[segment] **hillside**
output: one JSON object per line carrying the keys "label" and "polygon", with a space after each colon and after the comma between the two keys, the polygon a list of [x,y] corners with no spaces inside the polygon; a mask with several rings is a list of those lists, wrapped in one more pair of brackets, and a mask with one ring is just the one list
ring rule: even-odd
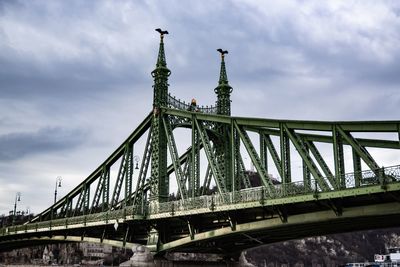
{"label": "hillside", "polygon": [[392,229],[372,230],[331,235],[308,238],[261,246],[247,251],[246,258],[256,266],[266,266],[270,267],[281,266],[301,266],[339,266],[348,262],[373,261],[374,254],[385,253],[386,248],[394,246],[400,246],[400,228],[390,228]]}

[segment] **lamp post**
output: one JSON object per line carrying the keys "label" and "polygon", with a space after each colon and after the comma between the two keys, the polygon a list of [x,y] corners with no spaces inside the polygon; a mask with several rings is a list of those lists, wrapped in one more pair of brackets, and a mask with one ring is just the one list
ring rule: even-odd
{"label": "lamp post", "polygon": [[57,188],[60,187],[61,187],[61,185],[62,177],[60,176],[59,175],[56,179],[55,185],[54,198],[54,203],[56,203],[57,195]]}
{"label": "lamp post", "polygon": [[135,162],[135,169],[138,170],[139,168],[138,164],[140,160],[140,157],[136,155],[133,157],[133,159]]}
{"label": "lamp post", "polygon": [[14,223],[16,218],[16,214],[17,202],[21,201],[20,200],[21,194],[20,192],[17,192],[15,198],[14,206],[13,215],[13,225]]}

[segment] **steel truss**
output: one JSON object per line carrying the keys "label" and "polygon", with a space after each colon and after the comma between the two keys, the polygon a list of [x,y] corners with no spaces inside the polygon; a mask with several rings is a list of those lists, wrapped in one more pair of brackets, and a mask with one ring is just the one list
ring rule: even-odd
{"label": "steel truss", "polygon": [[[343,196],[343,190],[380,186],[384,189],[391,183],[398,183],[400,179],[399,166],[385,168],[369,149],[400,150],[400,121],[330,122],[231,117],[230,96],[232,89],[228,82],[223,52],[218,86],[214,89],[218,99],[215,107],[198,107],[184,103],[168,93],[168,78],[171,72],[167,67],[164,51],[163,33],[161,39],[156,69],[151,73],[154,79],[153,110],[123,143],[91,174],[59,201],[32,219],[28,226],[14,231],[37,229],[41,225],[53,227],[63,225],[103,221],[105,225],[115,222],[117,226],[120,218],[144,219],[148,246],[156,246],[161,240],[168,241],[168,236],[160,235],[164,226],[153,219],[180,216],[192,239],[197,234],[196,222],[190,218],[190,214],[224,211],[223,219],[234,229],[236,224],[234,209],[247,208],[248,203],[257,202],[262,207],[273,201],[279,204],[280,199],[292,198],[293,202],[304,200],[304,196],[320,199],[322,193],[332,198]],[[189,137],[190,143],[184,153],[179,153],[178,147],[181,136],[176,136],[174,131],[179,128],[190,129]],[[134,156],[137,152],[142,154],[139,172],[134,171]],[[113,185],[110,170],[118,161],[120,165]],[[248,156],[250,162],[255,168],[255,173],[249,172],[243,159]],[[170,181],[173,175],[176,179],[176,194],[172,196]],[[391,134],[397,138],[371,138],[377,133]],[[302,171],[298,170],[293,158],[300,158]],[[283,209],[274,207],[283,219],[286,215]],[[129,228],[124,233],[124,245],[130,235]],[[270,173],[273,169],[278,173],[274,178]],[[143,144],[143,152],[137,148],[139,143]],[[364,133],[363,139],[356,136]],[[347,149],[351,151],[351,155],[346,154]],[[107,233],[104,227],[103,236]]]}

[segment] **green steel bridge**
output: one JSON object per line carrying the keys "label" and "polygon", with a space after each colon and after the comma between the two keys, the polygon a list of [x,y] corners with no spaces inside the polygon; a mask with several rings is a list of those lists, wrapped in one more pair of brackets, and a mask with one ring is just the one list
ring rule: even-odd
{"label": "green steel bridge", "polygon": [[[156,66],[151,74],[154,79],[153,110],[123,143],[99,167],[63,198],[25,224],[0,228],[0,251],[32,245],[59,242],[98,242],[124,247],[142,243],[158,255],[170,251],[232,254],[257,245],[310,236],[400,225],[400,165],[388,167],[380,161],[388,155],[397,155],[400,164],[400,121],[327,122],[235,117],[231,115],[231,87],[228,82],[225,64],[225,51],[221,50],[221,67],[218,85],[214,90],[217,96],[216,106],[198,106],[195,102],[185,103],[168,93],[168,78],[171,72],[167,67],[164,50],[164,36],[167,32],[159,31],[161,38]],[[251,161],[254,172],[246,170],[244,157]],[[182,153],[180,138],[190,140]],[[294,166],[295,158],[302,163],[302,170]],[[279,173],[277,180],[269,174],[272,169]],[[140,167],[136,155],[142,153]]]}

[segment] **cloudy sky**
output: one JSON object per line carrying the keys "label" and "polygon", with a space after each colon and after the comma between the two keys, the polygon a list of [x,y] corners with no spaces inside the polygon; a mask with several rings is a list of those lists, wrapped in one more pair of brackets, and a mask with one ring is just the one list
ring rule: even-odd
{"label": "cloudy sky", "polygon": [[64,195],[95,169],[131,132],[151,110],[152,96],[152,79],[150,75],[156,60],[159,37],[154,29],[160,27],[170,32],[165,41],[168,66],[172,72],[170,79],[170,93],[189,101],[193,96],[202,104],[209,105],[215,102],[214,88],[217,84],[219,68],[219,56],[215,49],[220,47],[230,51],[226,59],[229,80],[234,90],[232,96],[232,114],[240,116],[319,120],[396,120],[400,118],[400,1],[394,1],[210,1],[206,0],[192,1],[10,1],[2,0],[0,4],[0,215],[12,209],[16,192],[22,193],[19,209],[29,208],[37,214],[52,203],[56,176],[63,176],[63,185],[59,190],[59,196]]}

